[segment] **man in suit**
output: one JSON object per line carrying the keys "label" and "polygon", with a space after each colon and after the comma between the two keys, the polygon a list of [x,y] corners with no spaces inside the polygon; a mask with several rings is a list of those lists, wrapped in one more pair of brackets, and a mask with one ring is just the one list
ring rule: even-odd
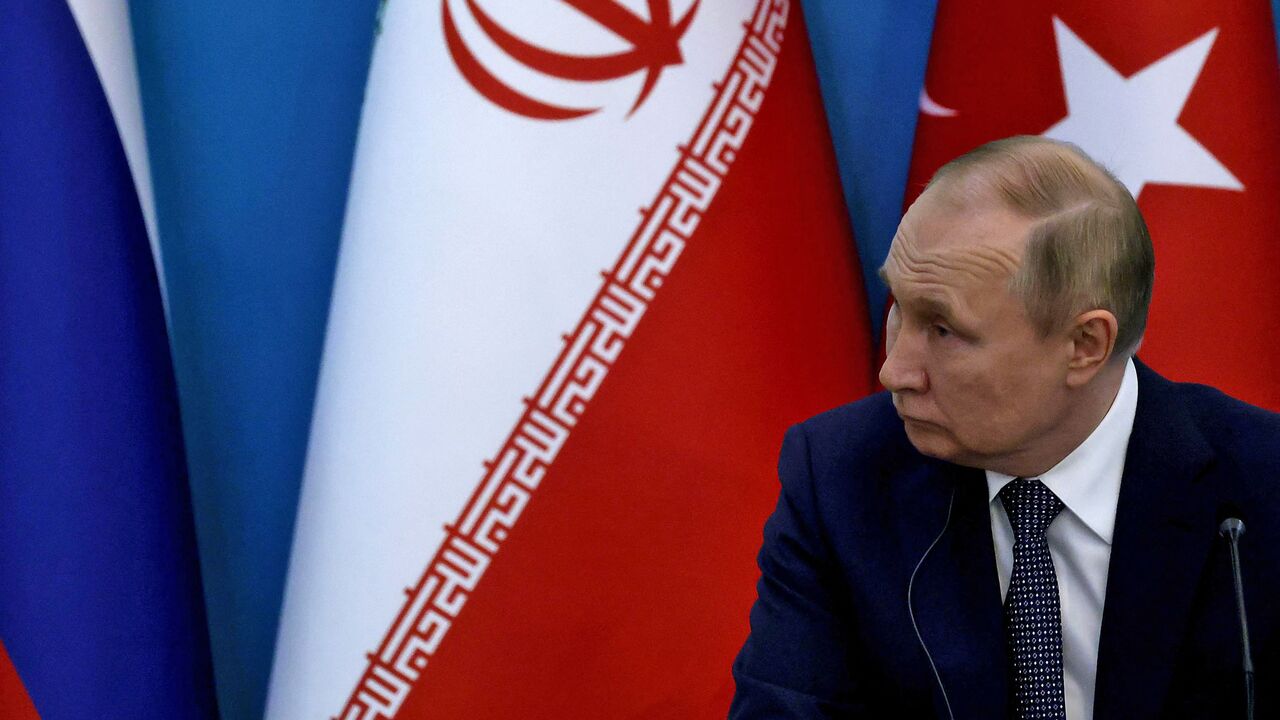
{"label": "man in suit", "polygon": [[1280,515],[1280,417],[1203,386],[1170,383],[1133,358],[1143,333],[1155,270],[1151,242],[1135,201],[1118,181],[1071,144],[1022,136],[984,146],[946,165],[904,216],[881,273],[896,300],[886,323],[887,356],[879,376],[887,391],[818,416],[788,430],[780,455],[780,499],[765,528],[751,632],[733,667],[737,688],[731,718],[1244,718],[1245,690],[1228,550],[1217,529],[1224,517],[1239,516],[1248,524],[1240,549],[1256,676],[1258,717],[1280,717],[1280,688],[1274,688],[1280,551],[1276,520]]}

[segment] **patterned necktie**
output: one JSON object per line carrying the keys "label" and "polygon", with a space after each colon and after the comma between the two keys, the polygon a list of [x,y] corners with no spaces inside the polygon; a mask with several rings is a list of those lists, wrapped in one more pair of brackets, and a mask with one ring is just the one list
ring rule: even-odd
{"label": "patterned necktie", "polygon": [[1017,478],[1004,486],[999,495],[1015,534],[1013,569],[1004,607],[1006,644],[1012,664],[1016,717],[1020,720],[1065,720],[1061,622],[1058,586],[1046,535],[1048,527],[1063,508],[1063,503],[1038,479]]}

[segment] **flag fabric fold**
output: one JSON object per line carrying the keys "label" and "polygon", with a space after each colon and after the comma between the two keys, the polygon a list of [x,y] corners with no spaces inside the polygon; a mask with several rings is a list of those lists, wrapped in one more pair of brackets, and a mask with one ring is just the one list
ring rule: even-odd
{"label": "flag fabric fold", "polygon": [[[265,701],[343,213],[379,0],[220,0],[216,2],[158,2],[131,0],[130,10],[159,222],[170,323],[219,705],[225,720],[261,720]],[[74,0],[72,5],[118,3],[124,0]]]}
{"label": "flag fabric fold", "polygon": [[21,717],[32,708],[43,718],[216,718],[190,507],[170,355],[155,267],[134,183],[103,90],[70,11],[64,3],[21,0],[0,7],[0,644],[0,716]]}

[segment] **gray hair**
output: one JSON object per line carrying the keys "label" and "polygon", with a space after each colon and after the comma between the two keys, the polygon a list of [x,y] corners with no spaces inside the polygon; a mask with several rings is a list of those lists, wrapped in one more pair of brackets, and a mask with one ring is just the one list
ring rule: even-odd
{"label": "gray hair", "polygon": [[1114,356],[1128,358],[1135,352],[1145,330],[1154,279],[1154,255],[1150,235],[1133,197],[1117,178],[1074,145],[1037,136],[1016,136],[985,144],[945,164],[927,185],[968,200],[994,200],[1012,211],[1036,220],[1029,232],[1022,266],[1011,280],[1011,290],[1022,299],[1033,324],[1045,336],[1061,328],[1080,313],[1103,308],[1117,317],[1118,329]]}

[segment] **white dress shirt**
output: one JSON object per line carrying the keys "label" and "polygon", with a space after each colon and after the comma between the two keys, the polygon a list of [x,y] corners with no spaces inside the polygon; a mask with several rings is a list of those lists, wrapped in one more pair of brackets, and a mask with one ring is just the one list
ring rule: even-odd
{"label": "white dress shirt", "polygon": [[[1065,707],[1067,720],[1092,720],[1100,633],[1113,533],[1126,452],[1135,417],[1138,392],[1136,370],[1132,360],[1128,360],[1119,391],[1105,417],[1084,442],[1039,478],[1066,506],[1046,532],[1059,590],[1062,629]],[[1007,594],[1012,569],[1014,533],[997,493],[1014,477],[987,470],[989,511],[1002,599]]]}

